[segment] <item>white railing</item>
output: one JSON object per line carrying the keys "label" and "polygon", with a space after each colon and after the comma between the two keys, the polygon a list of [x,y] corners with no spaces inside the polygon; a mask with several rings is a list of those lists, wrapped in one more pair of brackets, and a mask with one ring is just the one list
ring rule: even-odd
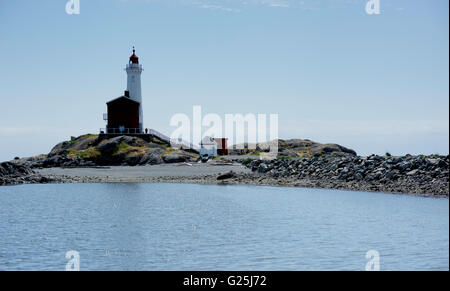
{"label": "white railing", "polygon": [[138,64],[127,64],[126,67],[126,69],[136,69],[143,70],[142,65]]}
{"label": "white railing", "polygon": [[106,128],[101,128],[100,131],[101,132],[108,134],[142,134],[141,130],[138,128],[110,128],[104,129]]}
{"label": "white railing", "polygon": [[192,144],[180,139],[172,139],[165,135],[153,129],[149,129],[149,134],[153,135],[162,140],[166,142],[171,144],[172,147],[175,147],[185,149],[191,149],[198,150],[198,147],[196,147]]}
{"label": "white railing", "polygon": [[155,136],[161,140],[166,141],[164,142],[170,143],[171,139],[167,136],[155,130],[151,129],[150,129],[148,133]]}

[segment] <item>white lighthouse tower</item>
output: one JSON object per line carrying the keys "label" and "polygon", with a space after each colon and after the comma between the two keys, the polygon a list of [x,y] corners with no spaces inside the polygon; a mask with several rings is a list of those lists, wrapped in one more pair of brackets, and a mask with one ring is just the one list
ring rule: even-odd
{"label": "white lighthouse tower", "polygon": [[139,110],[139,130],[141,134],[143,131],[143,113],[142,106],[141,83],[141,74],[143,70],[142,65],[139,64],[139,59],[135,53],[135,49],[133,46],[133,53],[129,60],[129,64],[126,65],[127,79],[127,90],[129,93],[129,98],[140,103]]}

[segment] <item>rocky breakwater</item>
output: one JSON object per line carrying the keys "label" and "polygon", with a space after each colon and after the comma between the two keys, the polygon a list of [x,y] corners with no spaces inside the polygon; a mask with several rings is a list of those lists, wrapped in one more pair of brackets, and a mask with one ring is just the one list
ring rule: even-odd
{"label": "rocky breakwater", "polygon": [[278,159],[266,161],[260,160],[244,160],[243,164],[259,175],[259,183],[271,184],[342,189],[374,191],[415,194],[444,197],[449,197],[449,156],[413,156],[409,155],[396,157],[372,155],[367,157],[361,157],[351,154],[330,153],[303,159]]}

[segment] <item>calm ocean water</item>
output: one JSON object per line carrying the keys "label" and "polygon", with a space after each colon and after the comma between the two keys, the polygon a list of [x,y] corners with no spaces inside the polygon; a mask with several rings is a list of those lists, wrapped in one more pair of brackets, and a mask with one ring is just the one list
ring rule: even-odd
{"label": "calm ocean water", "polygon": [[377,250],[380,255],[381,270],[449,270],[449,200],[374,193],[292,188],[240,186],[221,186],[137,183],[133,184],[91,184],[29,185],[0,188],[0,270],[66,270],[66,251],[75,250],[80,253],[80,270],[364,270],[367,260],[365,256],[368,250]]}

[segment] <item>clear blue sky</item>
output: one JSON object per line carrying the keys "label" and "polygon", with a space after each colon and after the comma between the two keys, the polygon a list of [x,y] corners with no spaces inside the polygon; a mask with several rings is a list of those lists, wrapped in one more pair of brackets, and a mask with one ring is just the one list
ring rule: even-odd
{"label": "clear blue sky", "polygon": [[95,133],[105,125],[101,116],[106,110],[105,102],[121,95],[126,86],[126,74],[123,70],[134,44],[145,70],[142,76],[145,126],[170,134],[173,129],[168,124],[174,113],[192,114],[192,105],[202,105],[204,113],[279,113],[279,134],[281,138],[308,138],[316,141],[338,143],[354,149],[361,155],[390,152],[394,154],[448,154],[449,140],[449,21],[447,0],[381,0],[381,15],[366,15],[365,0],[230,0],[226,1],[180,0],[81,0],[81,15],[68,15],[65,11],[66,0],[0,1],[0,160],[8,160],[16,156],[28,156],[47,152],[58,142],[88,132]]}

